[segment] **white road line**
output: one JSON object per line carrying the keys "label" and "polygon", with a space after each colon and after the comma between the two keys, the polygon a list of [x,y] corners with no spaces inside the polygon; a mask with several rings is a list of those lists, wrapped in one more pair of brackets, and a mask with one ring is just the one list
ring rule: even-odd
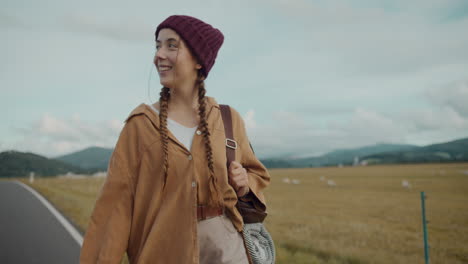
{"label": "white road line", "polygon": [[61,213],[52,205],[40,194],[36,191],[27,185],[19,181],[13,181],[15,182],[29,191],[40,201],[44,204],[44,205],[58,220],[69,233],[73,238],[80,246],[81,247],[83,243],[83,238],[79,232],[71,225],[65,217],[63,217]]}

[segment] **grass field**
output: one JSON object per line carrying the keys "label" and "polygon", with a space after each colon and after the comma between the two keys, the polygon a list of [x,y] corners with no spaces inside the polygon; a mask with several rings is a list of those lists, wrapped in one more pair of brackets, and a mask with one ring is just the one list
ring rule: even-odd
{"label": "grass field", "polygon": [[[277,251],[277,263],[283,264],[298,263],[412,263],[424,263],[421,211],[420,191],[425,191],[428,197],[426,201],[431,263],[468,263],[468,163],[453,164],[405,165],[333,168],[289,169],[271,169],[272,182],[266,192],[269,214],[265,222],[276,243]],[[52,179],[38,179],[31,185],[45,196],[70,218],[83,232],[86,227],[98,192],[103,182],[103,178],[74,179],[54,178]],[[300,184],[290,184],[283,182],[284,178],[300,180]],[[402,180],[406,180],[413,186],[409,189],[402,187]],[[333,180],[337,185],[333,187],[327,185],[327,179]],[[28,184],[27,180],[21,180]]]}

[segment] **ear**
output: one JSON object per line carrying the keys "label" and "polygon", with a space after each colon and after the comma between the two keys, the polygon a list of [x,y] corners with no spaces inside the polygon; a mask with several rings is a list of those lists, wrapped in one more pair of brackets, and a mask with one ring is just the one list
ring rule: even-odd
{"label": "ear", "polygon": [[203,67],[199,64],[196,64],[196,69],[198,69],[198,70],[202,68]]}

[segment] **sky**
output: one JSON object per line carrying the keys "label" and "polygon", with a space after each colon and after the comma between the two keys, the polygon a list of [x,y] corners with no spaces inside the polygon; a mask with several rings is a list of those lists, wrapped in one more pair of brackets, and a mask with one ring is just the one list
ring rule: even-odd
{"label": "sky", "polygon": [[468,137],[468,2],[464,0],[366,1],[249,0],[227,1],[174,0],[170,1],[66,0],[0,0],[0,119],[0,151],[13,150],[33,152],[48,157],[55,157],[93,146],[113,148],[127,116],[138,104],[157,102],[160,89],[159,78],[152,62],[155,51],[154,32],[158,24],[170,15],[177,14],[194,16],[221,30],[226,38],[206,82],[207,95],[215,98],[218,103],[228,104],[241,113],[245,122],[249,139],[259,158],[317,156],[336,149],[351,148],[383,143],[424,145]]}

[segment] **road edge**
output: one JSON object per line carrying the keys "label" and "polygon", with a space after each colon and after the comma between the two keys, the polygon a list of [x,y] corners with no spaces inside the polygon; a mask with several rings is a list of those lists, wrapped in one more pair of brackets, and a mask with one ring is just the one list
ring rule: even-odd
{"label": "road edge", "polygon": [[12,182],[14,182],[18,184],[29,191],[51,212],[68,232],[77,243],[78,243],[81,249],[83,242],[83,238],[79,231],[53,206],[50,202],[39,193],[35,190],[29,186],[19,181],[16,180]]}

